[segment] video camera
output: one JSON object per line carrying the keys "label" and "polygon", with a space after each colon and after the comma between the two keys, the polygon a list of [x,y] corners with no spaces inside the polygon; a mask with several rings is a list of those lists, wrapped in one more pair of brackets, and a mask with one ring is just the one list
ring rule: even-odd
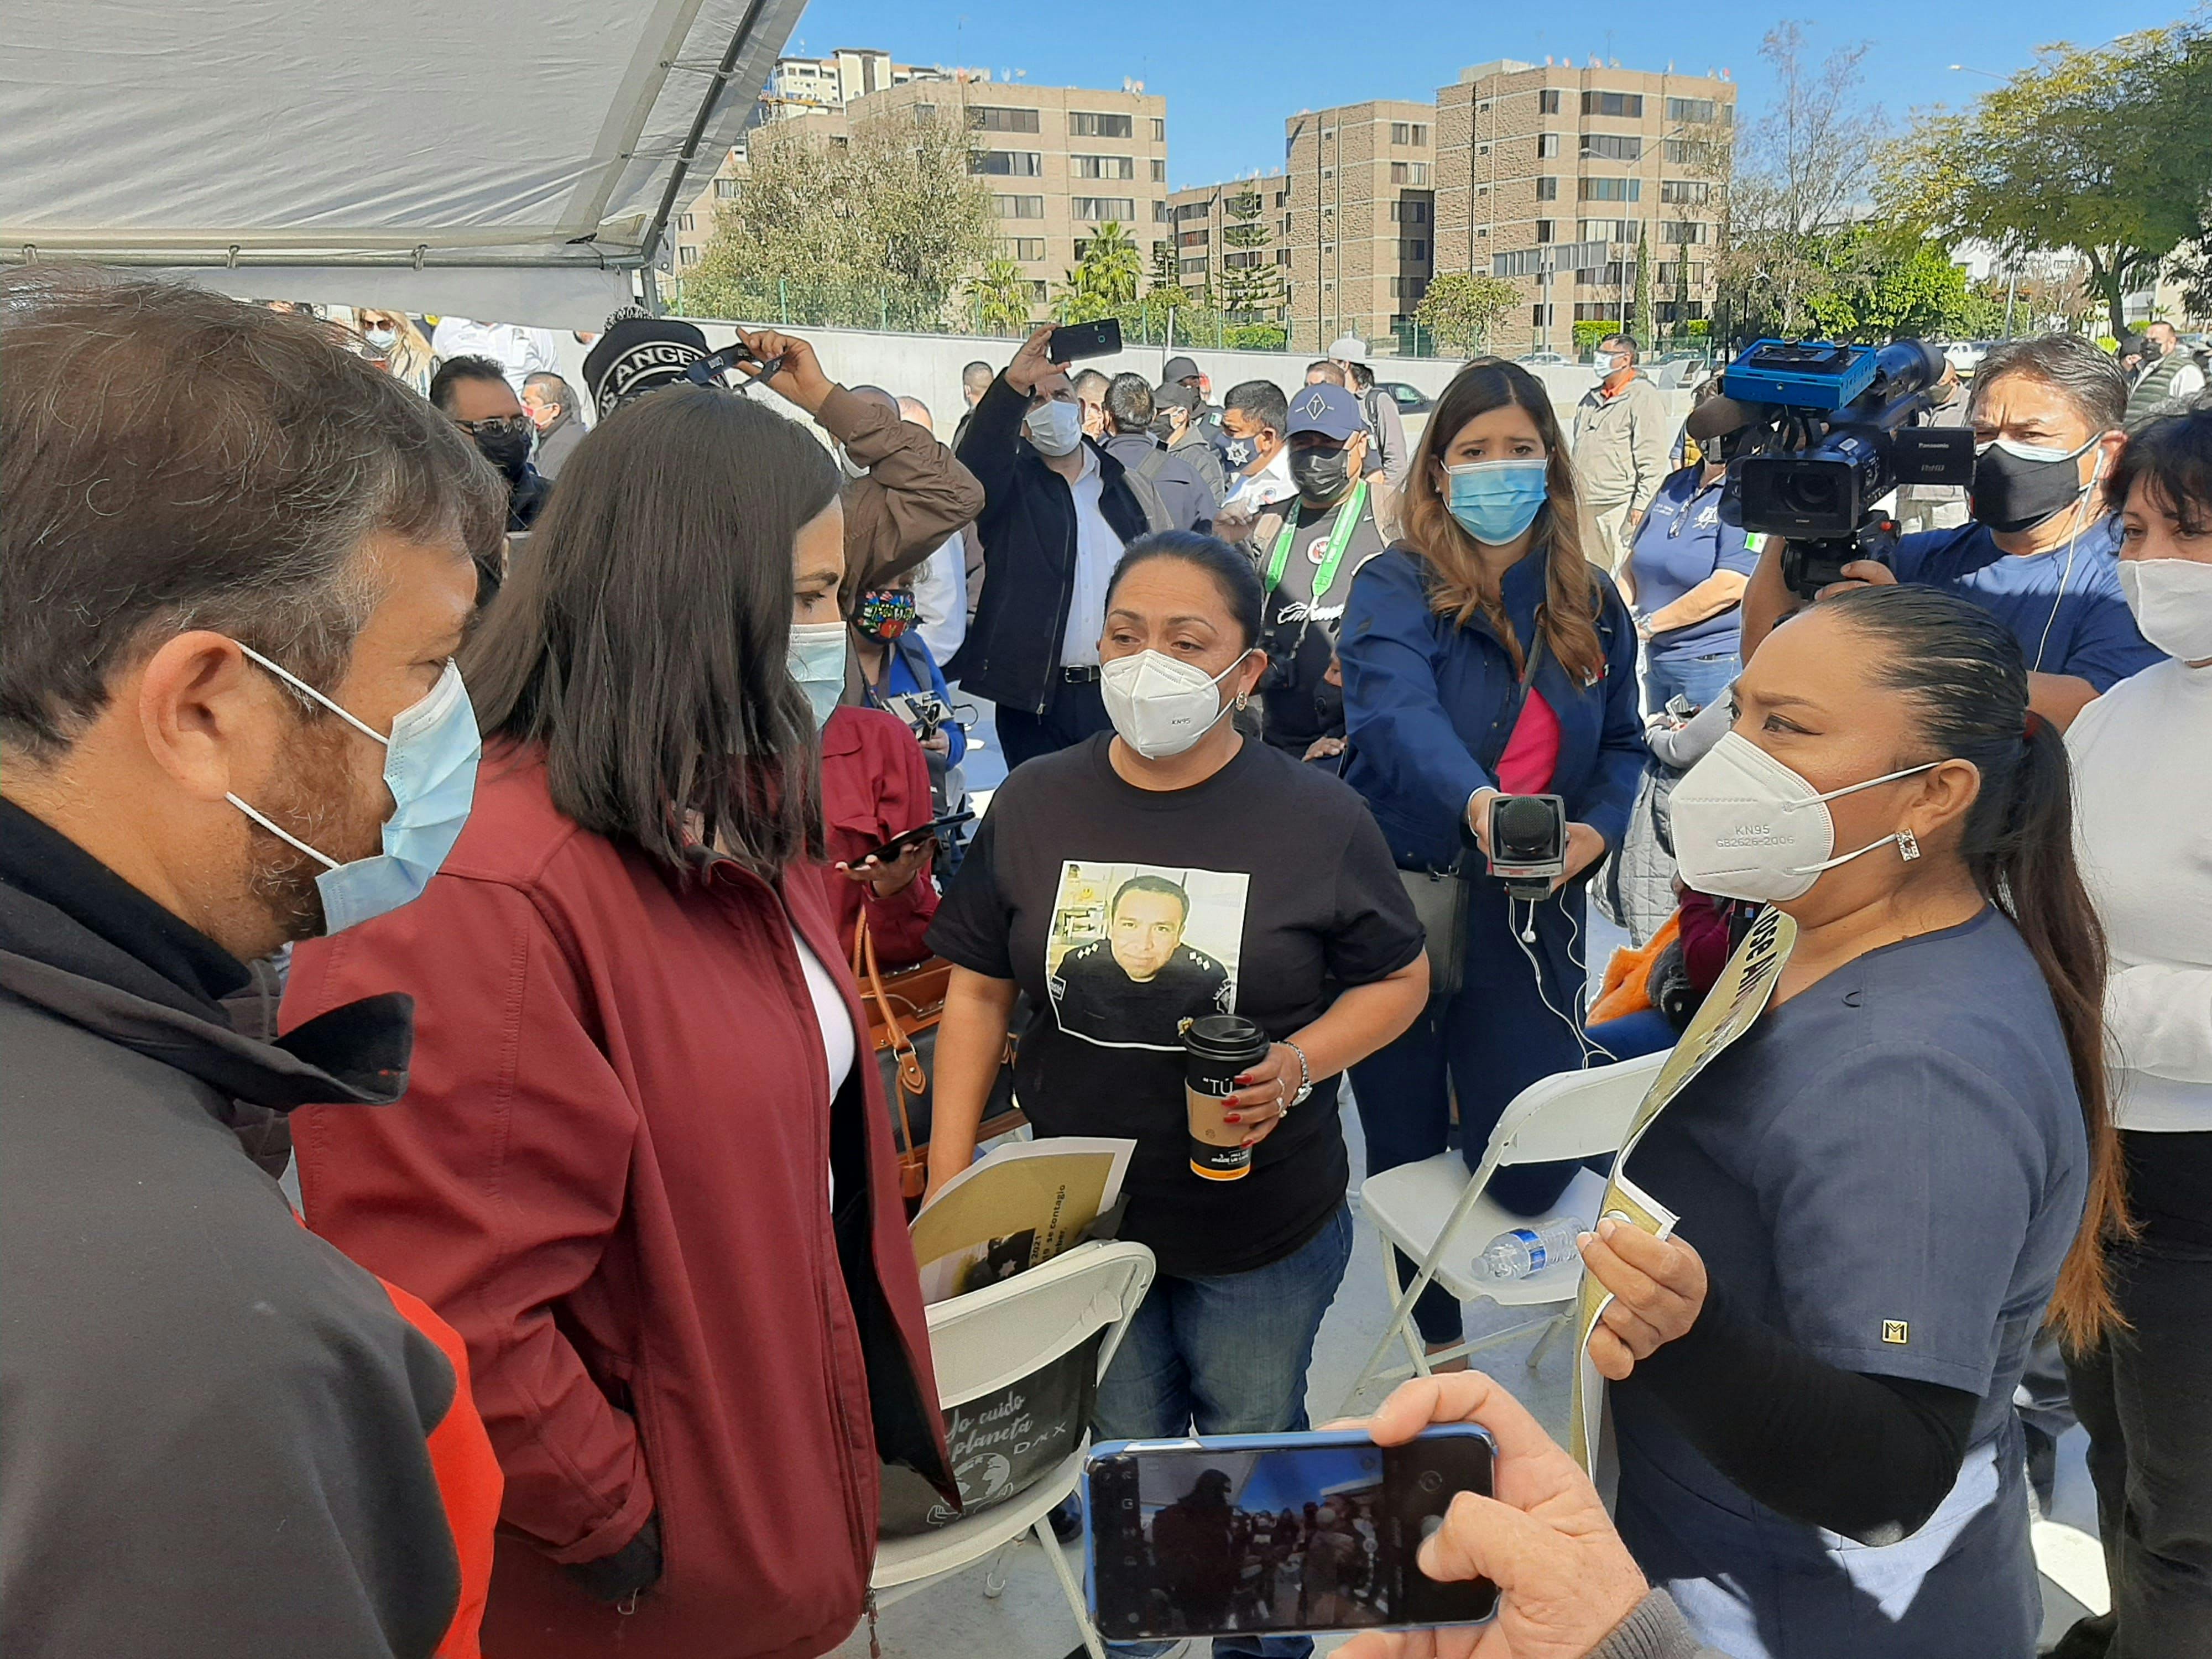
{"label": "video camera", "polygon": [[1936,349],[1918,340],[1899,340],[1882,348],[1761,339],[1723,372],[1722,392],[1752,413],[1748,427],[1730,453],[1738,459],[1726,489],[1747,532],[1787,538],[1782,570],[1789,587],[1808,600],[1840,578],[1844,565],[1867,558],[1887,563],[1897,535],[1896,523],[1874,510],[1873,504],[1901,485],[1969,485],[1975,459],[1971,431],[1921,424],[1931,407],[1928,393],[1944,372],[1944,358]]}

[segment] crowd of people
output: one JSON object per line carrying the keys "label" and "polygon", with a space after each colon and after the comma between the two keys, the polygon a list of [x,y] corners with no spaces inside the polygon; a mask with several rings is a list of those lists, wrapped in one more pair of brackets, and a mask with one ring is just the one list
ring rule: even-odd
{"label": "crowd of people", "polygon": [[[915,398],[832,380],[805,338],[620,314],[591,343],[580,393],[533,331],[361,309],[349,326],[116,275],[40,265],[0,278],[0,1025],[5,1031],[4,1631],[20,1653],[802,1656],[836,1647],[866,1608],[882,1470],[912,1469],[957,1506],[884,1087],[854,963],[943,963],[923,1201],[970,1165],[1008,1067],[1031,1133],[1133,1140],[1119,1228],[1158,1270],[1096,1393],[1101,1439],[1303,1430],[1314,1341],[1352,1255],[1347,1091],[1374,1170],[1484,1145],[1513,1097],[1541,1078],[1671,1044],[1754,915],[1776,906],[1798,929],[1768,1012],[1686,1088],[1637,1149],[1636,1182],[1682,1218],[1671,1241],[1604,1223],[1582,1256],[1614,1298],[1593,1340],[1620,1465],[1613,1513],[1515,1401],[1475,1375],[1409,1383],[1372,1425],[1392,1444],[1431,1421],[1481,1421],[1500,1446],[1495,1498],[1456,1504],[1423,1565],[1500,1583],[1504,1650],[1613,1656],[2032,1653],[2041,1609],[2028,1536],[2040,1411],[2087,1426],[2113,1607],[2068,1633],[2068,1659],[2212,1650],[2212,1371],[2197,1325],[2212,1292],[2212,409],[2166,337],[2131,368],[2074,336],[2009,342],[1931,402],[1975,437],[1972,485],[1897,503],[1915,531],[1808,599],[1729,488],[1761,417],[1710,385],[1682,420],[1616,335],[1569,415],[1522,365],[1468,362],[1413,437],[1358,339],[1338,340],[1297,385],[1068,370],[1047,330],[962,376],[967,409],[949,445]],[[1346,1512],[1244,1517],[1221,1654],[1298,1659],[1297,1622],[1373,1623],[1373,1521]],[[1249,1169],[1212,1181],[1189,1158],[1183,1030],[1224,1013],[1260,1036],[1225,1106]],[[1657,895],[1618,1019],[1591,1018],[1589,902],[1633,865]],[[1532,794],[1561,801],[1565,867],[1538,897],[1490,873],[1494,806]],[[1012,770],[968,836],[957,830],[974,701]],[[1513,1213],[1548,1215],[1579,1165],[1504,1170],[1488,1192]],[[1449,1369],[1462,1310],[1432,1286],[1415,1322]],[[1374,1632],[1361,1655],[1431,1650]]]}

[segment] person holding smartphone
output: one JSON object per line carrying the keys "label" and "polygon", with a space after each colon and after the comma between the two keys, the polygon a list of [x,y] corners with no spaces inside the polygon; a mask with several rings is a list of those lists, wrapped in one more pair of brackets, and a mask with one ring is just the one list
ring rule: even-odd
{"label": "person holding smartphone", "polygon": [[958,447],[958,459],[983,485],[985,499],[975,526],[984,550],[984,581],[966,637],[944,672],[968,692],[995,703],[997,732],[1008,766],[1085,741],[1110,728],[1101,694],[1099,649],[1106,581],[1128,542],[1171,524],[1165,505],[1151,484],[1084,434],[1084,410],[1062,359],[1054,356],[1054,327],[1034,332],[975,406]]}
{"label": "person holding smartphone", "polygon": [[[1017,771],[998,792],[930,930],[930,945],[954,964],[937,1041],[930,1176],[933,1192],[968,1166],[1019,994],[1036,1010],[1021,1035],[1016,1091],[1036,1134],[1133,1138],[1121,1235],[1153,1250],[1159,1273],[1100,1386],[1092,1427],[1102,1440],[1304,1428],[1306,1376],[1315,1334],[1349,1261],[1348,1159],[1336,1112],[1338,1075],[1404,1029],[1425,1000],[1426,967],[1419,927],[1371,817],[1340,781],[1240,733],[1230,716],[1262,673],[1261,580],[1248,558],[1214,538],[1178,531],[1133,543],[1103,593],[1103,692],[1115,731]],[[1182,1025],[1225,1012],[1257,1025],[1265,1049],[1237,1075],[1227,1110],[1252,1152],[1243,1176],[1212,1181],[1193,1166]],[[1233,1638],[1216,1653],[1302,1654],[1305,1644]]]}

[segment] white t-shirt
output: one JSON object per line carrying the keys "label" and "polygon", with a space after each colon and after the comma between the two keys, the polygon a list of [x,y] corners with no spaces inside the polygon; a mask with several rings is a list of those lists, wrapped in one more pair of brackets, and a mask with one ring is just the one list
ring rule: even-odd
{"label": "white t-shirt", "polygon": [[1076,519],[1076,569],[1060,655],[1062,665],[1097,665],[1100,661],[1097,647],[1103,624],[1106,593],[1111,574],[1123,550],[1122,540],[1102,514],[1103,482],[1097,452],[1087,441],[1083,447],[1084,471],[1071,484]]}
{"label": "white t-shirt", "polygon": [[967,617],[967,590],[964,538],[957,532],[940,545],[915,573],[912,585],[919,632],[939,665],[950,659],[964,639]]}
{"label": "white t-shirt", "polygon": [[[858,1053],[854,1026],[837,983],[795,927],[792,934],[812,1003],[828,1071],[830,1096],[833,1102],[849,1075]],[[831,1208],[835,1207],[835,1177],[833,1167],[826,1171]]]}
{"label": "white t-shirt", "polygon": [[2075,775],[2075,844],[2086,883],[2107,934],[2111,957],[2105,1012],[2112,1054],[2115,1121],[2130,1131],[2212,1132],[2212,670],[2168,659],[2132,676],[2088,704],[2066,733]]}
{"label": "white t-shirt", "polygon": [[559,373],[557,344],[551,331],[506,324],[487,324],[451,316],[440,318],[430,343],[434,356],[444,361],[463,356],[482,356],[498,362],[519,396],[526,375],[537,372]]}

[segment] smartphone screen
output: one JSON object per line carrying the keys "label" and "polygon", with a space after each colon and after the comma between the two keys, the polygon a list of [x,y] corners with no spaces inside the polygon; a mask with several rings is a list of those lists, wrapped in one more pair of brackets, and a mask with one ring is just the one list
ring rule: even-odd
{"label": "smartphone screen", "polygon": [[1321,1632],[1476,1623],[1494,1612],[1496,1589],[1483,1581],[1443,1584],[1421,1575],[1413,1556],[1462,1489],[1488,1493],[1492,1447],[1483,1431],[1470,1425],[1434,1430],[1405,1446],[1383,1449],[1359,1433],[1236,1437],[1177,1443],[1134,1443],[1100,1447],[1087,1465],[1094,1621],[1108,1642],[1265,1632]]}

